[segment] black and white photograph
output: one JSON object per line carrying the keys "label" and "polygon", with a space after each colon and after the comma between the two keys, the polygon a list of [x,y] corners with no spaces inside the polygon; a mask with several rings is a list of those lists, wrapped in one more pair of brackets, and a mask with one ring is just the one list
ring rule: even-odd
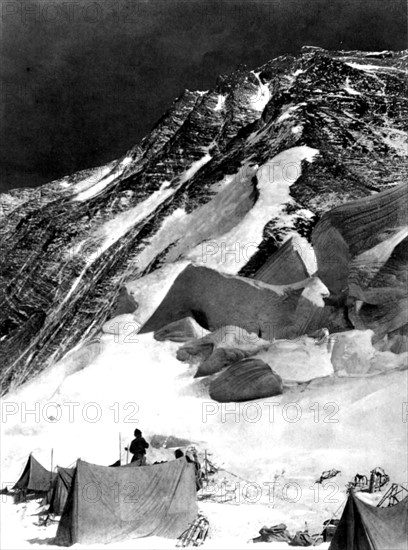
{"label": "black and white photograph", "polygon": [[408,24],[406,0],[0,0],[0,465],[0,549],[5,550],[57,550],[68,546],[80,550],[153,550],[200,547],[215,550],[317,548],[324,550],[408,550]]}

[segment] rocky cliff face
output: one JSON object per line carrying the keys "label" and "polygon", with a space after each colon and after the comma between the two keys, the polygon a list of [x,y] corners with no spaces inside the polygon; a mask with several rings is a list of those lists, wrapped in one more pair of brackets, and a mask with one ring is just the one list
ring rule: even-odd
{"label": "rocky cliff face", "polygon": [[215,89],[203,92],[185,91],[141,142],[115,162],[69,176],[36,189],[23,189],[0,195],[0,232],[2,241],[0,259],[0,337],[3,393],[12,383],[19,385],[81,343],[92,338],[117,308],[118,301],[126,304],[119,313],[131,313],[135,305],[121,291],[125,282],[147,274],[165,264],[185,259],[229,273],[250,277],[258,272],[289,237],[311,238],[312,229],[324,213],[351,200],[363,198],[407,181],[407,154],[408,94],[406,84],[408,52],[329,52],[316,48],[304,48],[299,57],[282,56],[255,70],[243,68],[228,76],[218,78]]}

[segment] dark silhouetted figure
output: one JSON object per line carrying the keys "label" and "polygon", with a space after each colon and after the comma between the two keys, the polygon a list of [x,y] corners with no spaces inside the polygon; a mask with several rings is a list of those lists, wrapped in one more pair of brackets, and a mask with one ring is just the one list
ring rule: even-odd
{"label": "dark silhouetted figure", "polygon": [[184,457],[188,463],[193,464],[195,473],[196,485],[196,489],[197,491],[203,487],[202,477],[201,466],[198,460],[197,453],[195,448],[189,448],[185,454],[181,449],[176,449],[174,452],[175,459],[178,459]]}
{"label": "dark silhouetted figure", "polygon": [[185,455],[187,462],[194,464],[196,483],[196,491],[200,490],[203,486],[203,477],[200,463],[198,459],[197,452],[194,446],[191,446],[187,451]]}
{"label": "dark silhouetted figure", "polygon": [[146,449],[149,448],[149,443],[142,437],[142,433],[138,428],[134,432],[135,439],[131,443],[129,449],[125,446],[125,450],[129,450],[133,454],[132,458],[131,463],[136,463],[135,466],[142,466],[146,465]]}

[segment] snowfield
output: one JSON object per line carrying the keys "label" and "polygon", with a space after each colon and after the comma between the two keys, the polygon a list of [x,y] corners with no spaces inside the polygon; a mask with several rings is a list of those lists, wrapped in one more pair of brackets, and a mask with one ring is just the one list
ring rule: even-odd
{"label": "snowfield", "polygon": [[[213,228],[213,234],[211,239],[204,240],[186,256],[190,261],[227,273],[235,273],[244,266],[262,241],[264,227],[271,219],[279,217],[280,225],[286,228],[290,228],[293,222],[291,216],[284,213],[284,207],[293,200],[289,195],[290,186],[301,176],[301,163],[303,159],[311,163],[319,151],[306,146],[302,146],[289,149],[277,155],[261,166],[244,167],[236,179],[250,181],[256,174],[259,197],[253,208],[228,231],[215,233],[214,228],[220,225],[219,211],[230,214],[232,208],[218,208],[214,203],[218,197],[211,203],[211,208],[206,209],[206,214],[202,222],[208,228]],[[236,188],[236,183],[234,179],[230,184],[232,189]],[[225,196],[231,198],[231,193],[225,188]],[[212,216],[209,223],[208,215]]]}
{"label": "snowfield", "polygon": [[[209,398],[205,379],[192,379],[196,368],[178,361],[175,356],[179,344],[154,340],[152,334],[138,335],[138,330],[160,301],[171,282],[185,266],[185,262],[165,268],[127,286],[140,301],[142,307],[133,315],[122,316],[106,323],[100,340],[85,359],[77,349],[36,379],[4,398],[1,430],[2,446],[2,484],[8,485],[16,481],[30,452],[48,469],[53,448],[53,465],[69,466],[79,457],[92,463],[109,465],[117,460],[119,433],[122,441],[122,460],[126,461],[125,445],[130,441],[135,427],[140,427],[148,441],[154,434],[174,435],[194,441],[201,452],[208,448],[213,462],[236,476],[235,499],[233,503],[199,503],[200,508],[210,519],[212,533],[205,546],[209,548],[239,548],[245,546],[249,538],[256,537],[260,527],[285,522],[293,535],[307,521],[311,533],[321,532],[323,520],[329,519],[345,499],[345,484],[357,473],[367,473],[376,466],[382,466],[395,483],[407,481],[407,464],[401,449],[407,448],[407,426],[403,408],[408,382],[406,370],[368,378],[321,378],[306,384],[288,386],[282,396],[245,403],[218,404]],[[54,524],[44,529],[33,524],[38,518],[33,503],[15,506],[5,496],[1,508],[2,532],[2,548],[50,547],[55,530]],[[107,547],[112,548],[173,548],[174,541],[141,539]],[[314,484],[322,471],[331,468],[341,469],[341,474],[324,486]],[[249,482],[260,497],[248,496]],[[269,487],[277,480],[273,502]],[[275,543],[264,547],[286,548]],[[208,489],[217,495],[217,487]]]}
{"label": "snowfield", "polygon": [[[231,504],[202,503],[200,509],[210,521],[210,529],[208,537],[202,548],[234,550],[253,546],[251,539],[256,537],[260,528],[264,525],[268,525],[280,523],[286,518],[286,514],[267,506],[246,504],[237,505]],[[37,514],[42,507],[35,500],[25,504],[13,505],[11,497],[4,497],[1,508],[2,516],[2,548],[9,550],[37,549],[56,550],[62,547],[53,545],[53,540],[57,530],[57,522],[52,522],[45,527],[36,525],[39,518]],[[154,537],[150,537],[103,545],[106,550],[128,550],[135,549],[148,550],[172,549],[176,547],[176,540]],[[261,543],[260,549],[280,550],[299,547],[290,547],[287,543]],[[86,545],[87,549],[100,550],[101,545]],[[322,550],[328,549],[329,543],[324,543],[319,546]],[[76,544],[72,548],[83,549],[84,545]]]}
{"label": "snowfield", "polygon": [[[183,208],[179,208],[166,218],[157,232],[138,256],[138,269],[145,270],[156,256],[172,245],[166,256],[166,262],[177,262],[180,258],[227,273],[235,274],[246,264],[263,239],[263,230],[267,222],[274,218],[279,218],[279,228],[285,228],[288,237],[298,234],[293,230],[293,217],[285,212],[285,206],[294,202],[289,193],[290,187],[301,176],[301,161],[312,162],[319,151],[306,146],[302,146],[289,149],[277,155],[261,166],[247,163],[242,166],[235,175],[226,175],[217,185],[217,194],[211,201],[197,208],[188,215]],[[204,157],[182,177],[187,179],[210,159],[208,153]],[[255,176],[257,181],[256,186],[259,196],[254,206],[251,197],[254,191],[253,180]],[[302,213],[306,218],[313,214],[303,208]],[[123,224],[112,221],[114,227],[123,228]],[[105,231],[113,240],[115,232]],[[167,188],[159,192],[167,194]],[[132,216],[126,216],[130,224]],[[146,203],[152,200],[151,196]]]}

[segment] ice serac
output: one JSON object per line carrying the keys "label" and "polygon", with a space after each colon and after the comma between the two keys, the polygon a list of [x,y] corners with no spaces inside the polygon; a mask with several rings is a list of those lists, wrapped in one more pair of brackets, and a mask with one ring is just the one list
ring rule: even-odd
{"label": "ice serac", "polygon": [[408,184],[401,184],[388,190],[335,208],[324,215],[314,230],[312,239],[317,258],[319,276],[334,295],[347,297],[350,318],[357,329],[372,329],[379,338],[406,325],[408,319],[407,278],[408,256],[408,225],[407,221],[408,201]]}
{"label": "ice serac", "polygon": [[256,358],[247,358],[234,364],[219,374],[211,381],[209,393],[211,398],[219,402],[234,402],[247,401],[281,394],[283,389],[282,379],[265,363],[261,360]]}
{"label": "ice serac", "polygon": [[331,360],[332,342],[327,337],[321,341],[305,336],[292,341],[288,340],[277,340],[265,350],[259,352],[252,358],[261,360],[271,367],[270,368],[280,376],[285,383],[296,382],[307,382],[314,379],[333,375],[333,366]]}
{"label": "ice serac", "polygon": [[222,371],[228,367],[250,357],[261,360],[283,379],[284,383],[303,383],[319,377],[330,376],[334,373],[331,357],[333,345],[337,335],[330,339],[328,331],[324,329],[322,338],[316,338],[304,336],[292,340],[278,339],[272,343],[262,339],[238,327],[223,327],[223,328],[199,340],[188,342],[178,350],[177,355],[179,359],[188,360],[193,363],[197,360],[199,364],[195,377],[209,376]]}
{"label": "ice serac", "polygon": [[397,369],[401,370],[408,369],[408,352],[398,349],[398,354],[384,348],[381,345],[373,346],[374,332],[369,329],[367,330],[353,330],[345,332],[340,332],[333,336],[333,347],[331,359],[336,374],[340,376],[367,376]]}
{"label": "ice serac", "polygon": [[140,333],[155,332],[170,323],[191,315],[203,328],[213,331],[228,326],[240,327],[266,340],[287,337],[295,337],[321,327],[322,319],[327,322],[323,297],[328,294],[326,287],[316,278],[309,278],[303,281],[289,285],[270,285],[253,279],[219,273],[218,271],[198,266],[190,265],[177,277],[169,291],[154,313],[141,328]]}
{"label": "ice serac", "polygon": [[169,340],[175,342],[186,342],[193,339],[202,337],[207,331],[203,328],[191,317],[187,317],[166,325],[154,333],[154,338],[159,341]]}
{"label": "ice serac", "polygon": [[269,345],[268,341],[261,338],[255,333],[250,333],[239,326],[225,326],[199,339],[192,340],[183,345],[177,352],[177,358],[182,361],[187,361],[193,363],[199,363],[195,377],[205,376],[216,373],[228,366],[252,355]]}
{"label": "ice serac", "polygon": [[358,329],[345,332],[340,332],[335,335],[331,359],[336,374],[365,374],[370,368],[370,363],[374,356],[376,351],[372,344],[372,340],[374,335],[373,331],[369,330],[359,331]]}
{"label": "ice serac", "polygon": [[[279,285],[284,272],[271,257],[292,238],[292,244],[303,238],[308,241],[318,218],[334,207],[398,185],[407,179],[406,123],[408,112],[406,80],[407,52],[388,52],[387,57],[367,52],[330,52],[306,47],[298,56],[281,56],[253,69],[241,67],[229,75],[219,77],[213,89],[206,92],[184,90],[147,136],[119,158],[98,167],[86,169],[35,189],[19,189],[0,195],[0,351],[2,391],[26,381],[64,357],[71,350],[92,341],[106,321],[120,315],[136,315],[134,302],[120,289],[164,267],[186,261],[249,278],[257,273],[264,281]],[[395,275],[404,263],[404,240],[400,241],[385,268]],[[364,286],[363,306],[353,317],[356,326],[366,325],[373,305]],[[297,261],[284,284],[300,279],[304,268],[291,251],[289,255]],[[400,321],[389,323],[388,332],[402,331],[400,343],[406,335]],[[330,310],[316,305],[313,324],[319,318]],[[387,314],[387,304],[374,304],[379,316]],[[337,318],[337,330],[347,329],[344,319]],[[310,265],[305,270],[312,276]]]}
{"label": "ice serac", "polygon": [[286,284],[301,281],[315,274],[317,267],[315,256],[313,249],[306,239],[291,237],[273,254],[270,257],[253,275],[254,279],[262,281],[269,284]]}

